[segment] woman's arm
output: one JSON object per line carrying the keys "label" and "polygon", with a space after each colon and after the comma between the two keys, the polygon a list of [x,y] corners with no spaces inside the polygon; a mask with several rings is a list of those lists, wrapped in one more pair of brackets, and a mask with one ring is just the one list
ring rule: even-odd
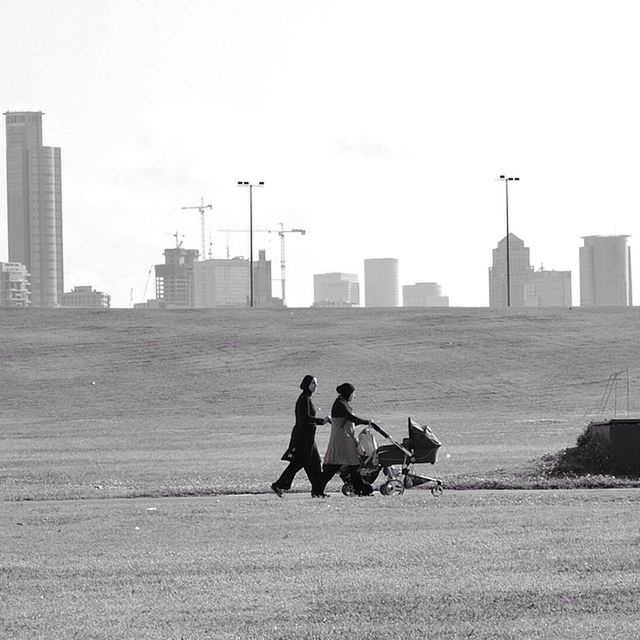
{"label": "woman's arm", "polygon": [[368,424],[369,420],[364,419],[360,418],[353,414],[348,405],[342,398],[338,398],[334,403],[331,413],[332,417],[345,417],[347,418],[356,425]]}
{"label": "woman's arm", "polygon": [[301,395],[296,403],[296,421],[305,425],[313,424],[318,425],[323,425],[328,421],[324,418],[319,418],[315,416],[315,409],[313,406],[310,396],[305,395]]}

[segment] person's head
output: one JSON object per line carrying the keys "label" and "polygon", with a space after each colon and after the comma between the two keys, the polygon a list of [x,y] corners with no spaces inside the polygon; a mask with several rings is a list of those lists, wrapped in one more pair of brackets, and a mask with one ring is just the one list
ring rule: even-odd
{"label": "person's head", "polygon": [[344,398],[345,400],[350,401],[353,397],[355,393],[355,387],[351,383],[345,382],[337,387],[336,390],[340,396]]}
{"label": "person's head", "polygon": [[302,381],[299,386],[305,392],[311,394],[316,390],[317,386],[317,380],[314,376],[310,375],[305,375]]}

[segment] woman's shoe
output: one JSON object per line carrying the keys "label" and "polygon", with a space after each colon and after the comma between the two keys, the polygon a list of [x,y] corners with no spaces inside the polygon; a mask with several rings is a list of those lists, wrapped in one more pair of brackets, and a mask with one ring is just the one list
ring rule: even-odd
{"label": "woman's shoe", "polygon": [[270,485],[270,486],[272,490],[279,498],[283,498],[284,496],[284,492],[278,485],[274,483]]}
{"label": "woman's shoe", "polygon": [[312,493],[312,498],[329,498],[330,496],[329,494],[323,493]]}

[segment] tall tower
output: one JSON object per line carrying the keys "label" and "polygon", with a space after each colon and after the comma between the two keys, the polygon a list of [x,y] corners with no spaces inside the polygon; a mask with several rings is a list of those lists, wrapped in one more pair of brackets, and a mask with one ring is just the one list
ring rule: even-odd
{"label": "tall tower", "polygon": [[395,307],[400,306],[399,267],[399,263],[397,259],[393,258],[381,258],[377,259],[365,259],[364,263],[365,279],[365,307]]}
{"label": "tall tower", "polygon": [[42,112],[6,112],[7,203],[8,207],[8,249],[9,261],[24,264],[31,276],[31,305],[35,307],[56,307],[61,301],[63,292],[63,260],[61,182],[61,155],[59,147],[46,147],[42,145]]}
{"label": "tall tower", "polygon": [[[529,249],[519,237],[510,232],[509,237],[510,259],[510,275],[509,279],[510,289],[510,304],[514,307],[525,307],[525,285],[529,282],[533,269],[530,264],[530,258]],[[489,270],[489,286],[490,298],[489,307],[494,308],[507,308],[506,248],[507,239],[506,235],[493,250],[493,265]]]}
{"label": "tall tower", "polygon": [[628,235],[616,235],[612,236],[583,236],[584,246],[579,248],[580,270],[580,306],[596,307],[605,306],[632,306],[630,262],[630,250],[627,244]]}

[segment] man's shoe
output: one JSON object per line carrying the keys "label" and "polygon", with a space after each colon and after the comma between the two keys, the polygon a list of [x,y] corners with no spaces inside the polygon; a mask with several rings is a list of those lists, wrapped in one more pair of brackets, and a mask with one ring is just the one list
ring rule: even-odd
{"label": "man's shoe", "polygon": [[270,485],[270,486],[272,490],[279,498],[283,498],[284,496],[284,492],[278,485],[274,483]]}

